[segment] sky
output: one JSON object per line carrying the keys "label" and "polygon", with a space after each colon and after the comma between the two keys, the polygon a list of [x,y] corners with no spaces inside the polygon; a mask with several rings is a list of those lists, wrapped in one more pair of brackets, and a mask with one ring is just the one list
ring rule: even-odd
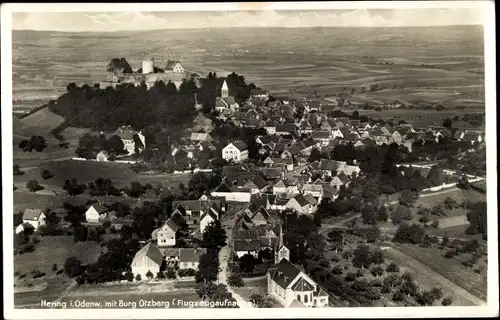
{"label": "sky", "polygon": [[29,30],[79,32],[91,31],[95,32],[110,31],[141,31],[165,29],[240,27],[383,27],[418,26],[475,25],[484,23],[484,9],[458,8],[439,9],[435,8],[415,9],[396,9],[322,10],[294,11],[274,10],[266,8],[266,10],[242,11],[221,11],[147,12],[39,12],[12,12],[12,29],[17,30]]}

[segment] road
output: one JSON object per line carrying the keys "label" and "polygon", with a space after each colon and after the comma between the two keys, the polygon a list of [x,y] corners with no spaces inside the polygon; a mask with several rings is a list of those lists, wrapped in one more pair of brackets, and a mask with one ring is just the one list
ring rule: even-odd
{"label": "road", "polygon": [[220,271],[218,274],[218,283],[226,285],[228,292],[230,292],[240,308],[254,308],[251,304],[234,291],[231,286],[229,286],[227,281],[228,271],[228,264],[231,257],[232,250],[230,246],[232,242],[232,231],[237,217],[235,216],[229,219],[222,221],[222,225],[226,231],[227,238],[226,241],[227,245],[222,248],[219,252],[219,261]]}

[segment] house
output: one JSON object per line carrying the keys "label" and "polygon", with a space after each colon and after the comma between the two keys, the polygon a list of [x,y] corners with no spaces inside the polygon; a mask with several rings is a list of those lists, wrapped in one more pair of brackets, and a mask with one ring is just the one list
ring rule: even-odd
{"label": "house", "polygon": [[198,270],[199,262],[201,256],[207,253],[207,250],[204,248],[180,248],[179,251],[179,269],[191,269]]}
{"label": "house", "polygon": [[240,141],[230,142],[226,147],[225,146],[222,150],[222,158],[227,161],[241,162],[247,160],[248,158],[248,147],[244,142]]}
{"label": "house", "polygon": [[481,143],[483,140],[483,138],[481,134],[473,132],[467,132],[467,130],[460,140],[463,141],[470,142],[472,146],[473,145],[476,143]]}
{"label": "house", "polygon": [[101,150],[96,156],[96,161],[100,161],[98,162],[104,161],[108,161],[109,155],[107,151],[103,150]]}
{"label": "house", "polygon": [[184,73],[185,71],[185,70],[181,64],[180,61],[174,60],[168,60],[167,63],[165,70],[177,73]]}
{"label": "house", "polygon": [[329,185],[337,189],[341,188],[339,187],[345,184],[344,183],[339,177],[340,176],[334,176],[330,182]]}
{"label": "house", "polygon": [[34,230],[38,230],[39,227],[42,226],[46,225],[46,215],[39,209],[25,209],[25,210],[22,217],[23,224],[28,224],[32,226]]}
{"label": "house", "polygon": [[111,209],[107,207],[100,203],[95,203],[97,204],[93,204],[86,210],[85,215],[86,221],[89,223],[97,223],[101,220],[105,218],[107,213],[111,211]]}
{"label": "house", "polygon": [[216,197],[221,197],[225,199],[225,201],[244,202],[250,202],[251,197],[252,193],[250,189],[240,188],[232,188],[228,187],[225,183],[221,183],[215,190],[211,192],[211,196]]}
{"label": "house", "polygon": [[298,193],[298,186],[290,181],[285,179],[279,179],[273,186],[273,194],[277,195],[286,193],[293,194]]}
{"label": "house", "polygon": [[324,146],[328,146],[331,136],[330,131],[314,131],[316,132],[312,132],[311,137],[313,140],[319,143]]}
{"label": "house", "polygon": [[[181,227],[176,224],[172,218],[170,218],[158,229],[152,232],[155,233],[156,231],[156,235],[158,247],[174,246],[176,243],[176,239],[177,233]],[[152,238],[154,237],[152,234]]]}
{"label": "house", "polygon": [[301,188],[301,193],[305,195],[309,194],[316,198],[322,198],[323,194],[323,188],[321,184],[303,184]]}
{"label": "house", "polygon": [[315,198],[310,195],[307,195],[299,194],[294,197],[288,200],[285,206],[286,209],[290,209],[295,211],[300,214],[312,214],[317,208],[317,202]]}
{"label": "house", "polygon": [[142,279],[146,279],[149,271],[155,276],[160,272],[163,265],[164,257],[162,253],[158,247],[151,242],[147,244],[136,253],[131,264],[132,274],[133,272],[134,276],[140,275]]}
{"label": "house", "polygon": [[197,133],[193,132],[190,137],[190,140],[194,142],[198,142],[207,141],[211,140],[211,138],[208,133]]}
{"label": "house", "polygon": [[265,91],[266,90],[256,89],[252,89],[250,93],[250,98],[253,99],[257,99],[268,100],[269,98],[269,92]]}
{"label": "house", "polygon": [[252,194],[260,193],[265,191],[268,187],[269,186],[266,180],[263,179],[261,175],[256,175],[253,179],[246,182],[242,187],[251,190]]}
{"label": "house", "polygon": [[200,218],[200,232],[203,233],[208,225],[211,223],[219,220],[219,213],[216,208],[212,207],[210,209],[202,214]]}
{"label": "house", "polygon": [[203,214],[213,208],[218,212],[221,213],[225,212],[225,202],[223,198],[218,198],[214,197],[210,198],[206,195],[202,195],[199,200],[190,200],[172,201],[172,217],[176,217],[176,214],[180,214],[186,221],[190,225],[198,225],[201,217]]}
{"label": "house", "polygon": [[323,172],[325,175],[330,176],[335,176],[335,174],[342,171],[346,165],[346,162],[326,159],[321,159],[319,163],[319,171]]}
{"label": "house", "polygon": [[[136,142],[140,142],[142,145],[137,146],[138,151],[144,150],[146,146],[145,137],[141,132],[137,132],[133,130],[131,126],[122,126],[115,131],[113,135],[117,135],[122,141],[124,145],[125,150],[127,151],[129,155],[135,154],[136,149]],[[136,134],[139,140],[133,139]]]}
{"label": "house", "polygon": [[298,306],[303,307],[329,307],[329,297],[326,291],[323,289],[303,271],[297,266],[293,264],[289,261],[288,257],[284,257],[273,267],[268,270],[267,276],[268,294],[274,299],[286,308]]}

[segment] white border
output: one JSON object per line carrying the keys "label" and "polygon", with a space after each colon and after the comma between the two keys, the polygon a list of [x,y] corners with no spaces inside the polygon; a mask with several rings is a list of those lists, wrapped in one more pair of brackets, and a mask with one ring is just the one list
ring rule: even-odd
{"label": "white border", "polygon": [[[251,3],[199,3],[141,4],[137,3],[119,4],[38,4],[3,4],[1,10],[1,66],[2,137],[3,142],[2,147],[3,222],[8,232],[3,232],[4,254],[4,318],[9,319],[33,319],[37,318],[54,319],[128,318],[141,319],[170,317],[186,319],[199,318],[207,319],[220,318],[253,318],[260,319],[264,315],[268,318],[304,318],[308,317],[327,318],[367,318],[386,317],[390,318],[441,317],[461,317],[498,316],[499,305],[498,300],[498,243],[497,222],[496,137],[496,81],[495,26],[494,3],[489,1],[433,1],[383,2],[370,1],[366,2],[335,2]],[[256,309],[245,309],[244,314],[238,309],[171,309],[167,311],[160,309],[110,310],[61,310],[23,309],[13,310],[13,283],[12,228],[13,218],[12,214],[13,184],[12,163],[12,51],[11,12],[56,12],[85,11],[89,12],[118,11],[215,11],[256,10],[314,10],[337,9],[356,9],[463,8],[475,8],[481,7],[485,10],[484,35],[485,53],[486,121],[487,163],[488,241],[488,305],[479,307],[425,307],[379,308],[275,309],[260,310]]]}

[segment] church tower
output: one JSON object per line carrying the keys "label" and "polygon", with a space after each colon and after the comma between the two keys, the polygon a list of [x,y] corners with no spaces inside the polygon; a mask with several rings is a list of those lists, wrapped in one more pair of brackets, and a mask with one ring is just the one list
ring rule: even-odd
{"label": "church tower", "polygon": [[221,96],[222,98],[226,98],[229,97],[229,90],[225,79],[221,89]]}
{"label": "church tower", "polygon": [[283,232],[281,223],[280,222],[279,229],[279,241],[277,247],[276,245],[274,256],[274,260],[275,264],[277,264],[284,258],[285,258],[290,261],[290,251],[284,244],[283,236]]}

